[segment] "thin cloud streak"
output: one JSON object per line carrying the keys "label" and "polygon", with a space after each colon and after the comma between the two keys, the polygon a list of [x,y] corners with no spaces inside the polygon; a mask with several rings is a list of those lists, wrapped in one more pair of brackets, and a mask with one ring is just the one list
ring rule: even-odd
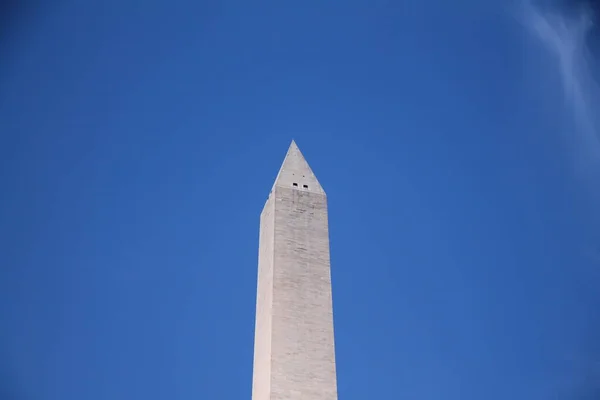
{"label": "thin cloud streak", "polygon": [[591,11],[582,5],[574,15],[562,10],[558,6],[548,3],[546,7],[539,4],[534,4],[529,0],[525,0],[524,7],[525,22],[527,26],[551,54],[555,56],[560,74],[565,97],[576,124],[576,136],[568,137],[577,143],[580,150],[595,161],[600,160],[600,132],[594,111],[597,105],[598,86],[590,72],[590,62],[591,54],[586,45],[586,38],[593,25]]}

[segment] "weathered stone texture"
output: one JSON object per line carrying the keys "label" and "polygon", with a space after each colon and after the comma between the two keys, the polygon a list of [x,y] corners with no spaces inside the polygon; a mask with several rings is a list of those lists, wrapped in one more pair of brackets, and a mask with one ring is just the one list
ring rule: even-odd
{"label": "weathered stone texture", "polygon": [[337,400],[333,322],[327,202],[325,193],[294,143],[292,143],[277,179],[261,215],[255,337],[253,400]]}

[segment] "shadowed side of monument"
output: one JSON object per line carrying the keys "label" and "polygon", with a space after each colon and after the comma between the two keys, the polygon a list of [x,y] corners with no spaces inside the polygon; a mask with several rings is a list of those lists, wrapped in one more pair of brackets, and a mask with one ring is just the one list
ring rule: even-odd
{"label": "shadowed side of monument", "polygon": [[253,388],[253,400],[337,400],[337,395],[329,243],[327,199],[324,191],[296,144],[292,142],[261,214],[255,336]]}

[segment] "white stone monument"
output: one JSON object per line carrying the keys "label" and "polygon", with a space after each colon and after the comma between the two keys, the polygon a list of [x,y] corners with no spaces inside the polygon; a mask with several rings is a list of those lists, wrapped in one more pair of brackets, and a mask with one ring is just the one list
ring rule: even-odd
{"label": "white stone monument", "polygon": [[261,214],[253,376],[252,400],[337,400],[337,391],[334,340],[327,203],[326,194],[296,144],[293,140]]}

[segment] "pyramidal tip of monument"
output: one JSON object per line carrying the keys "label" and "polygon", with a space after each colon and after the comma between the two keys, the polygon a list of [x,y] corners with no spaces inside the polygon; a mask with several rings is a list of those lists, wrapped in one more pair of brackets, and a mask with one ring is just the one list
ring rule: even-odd
{"label": "pyramidal tip of monument", "polygon": [[326,194],[305,158],[294,140],[292,140],[273,186],[292,188],[303,191],[313,192]]}

